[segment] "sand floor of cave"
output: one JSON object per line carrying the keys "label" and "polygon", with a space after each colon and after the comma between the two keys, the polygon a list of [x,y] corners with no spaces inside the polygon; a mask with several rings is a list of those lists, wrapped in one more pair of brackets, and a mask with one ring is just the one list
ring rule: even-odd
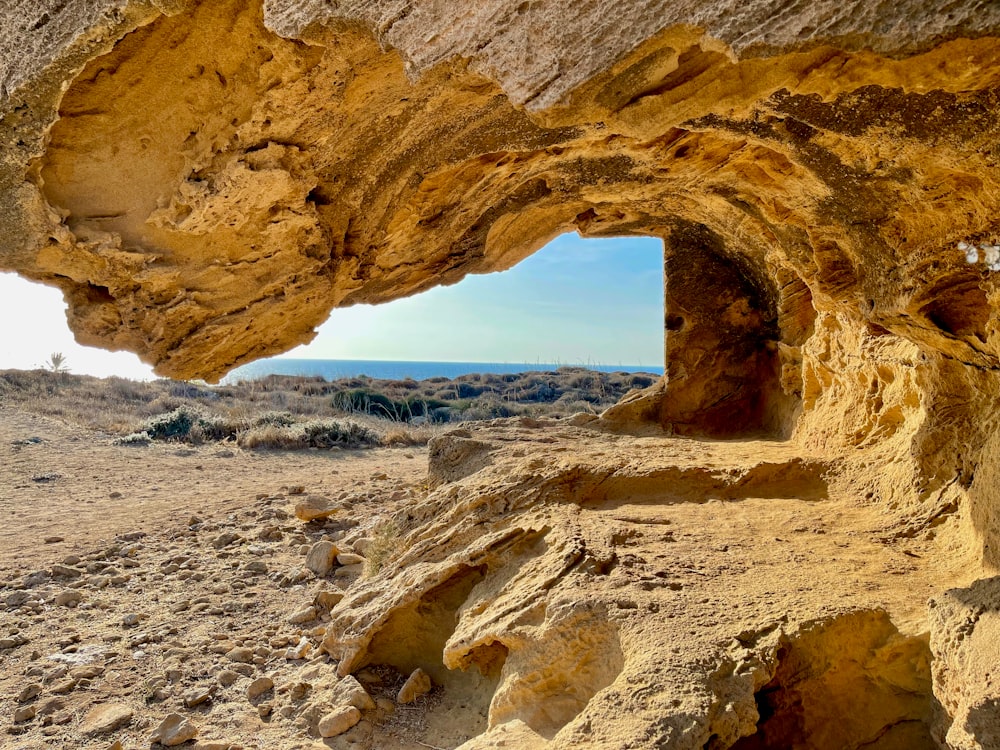
{"label": "sand floor of cave", "polygon": [[[344,494],[351,509],[337,524],[368,527],[406,503],[418,503],[426,493],[427,449],[413,448],[333,452],[253,453],[222,445],[126,447],[112,445],[110,438],[58,421],[2,407],[0,417],[0,593],[8,597],[28,575],[76,556],[86,559],[126,535],[141,546],[131,585],[98,589],[54,577],[47,585],[53,594],[76,586],[93,607],[48,605],[34,616],[13,615],[0,608],[1,639],[17,633],[28,643],[3,653],[0,674],[0,727],[19,736],[24,747],[108,747],[110,735],[91,739],[78,735],[79,723],[92,707],[108,700],[132,706],[135,717],[118,733],[126,747],[144,745],[153,727],[171,710],[189,714],[208,739],[259,747],[312,747],[313,741],[294,720],[261,720],[242,683],[216,693],[209,702],[187,710],[181,699],[227,666],[222,656],[201,648],[213,640],[264,645],[274,638],[322,637],[322,622],[306,627],[287,624],[288,613],[308,604],[319,581],[284,589],[267,577],[246,574],[248,560],[265,559],[270,573],[302,570],[302,544],[320,537],[324,529],[308,535],[295,517],[275,521],[274,509],[291,510],[294,487],[336,498]],[[670,557],[684,582],[684,600],[716,602],[700,626],[708,630],[733,618],[718,607],[728,587],[747,587],[731,594],[731,606],[752,609],[802,578],[800,608],[825,609],[824,593],[853,588],[869,591],[872,604],[886,607],[901,630],[919,634],[927,595],[967,578],[966,571],[930,568],[936,545],[954,543],[940,526],[936,535],[886,540],[882,534],[885,523],[877,508],[843,497],[796,497],[792,483],[776,496],[660,504],[647,498],[609,497],[592,506],[592,524],[643,529],[645,537],[625,544],[644,561]],[[439,696],[421,706],[384,717],[370,731],[367,746],[387,748],[455,747],[484,722],[483,707],[458,696]],[[597,464],[619,464],[630,454],[633,468],[644,462],[656,468],[656,441],[619,440],[614,448],[597,433],[577,446],[555,439],[531,445],[526,432],[525,451],[539,450]],[[51,655],[95,644],[107,650],[103,673],[70,686]],[[11,721],[21,689],[40,680],[49,716],[15,726]],[[166,684],[164,699],[150,700],[151,681],[169,669],[170,643],[186,643],[198,653],[182,664],[177,684]],[[739,444],[687,444],[691,466],[731,454],[739,462],[761,448]],[[123,616],[134,612],[143,616],[139,632],[161,631],[162,640],[131,646],[136,631],[122,628]],[[181,579],[170,566],[175,559],[197,560],[205,580]],[[212,548],[213,535],[228,530],[244,536],[248,543],[234,550]],[[299,666],[275,657],[259,668],[287,680]],[[260,553],[257,534],[276,523],[282,530],[283,540]],[[215,532],[195,535],[188,527],[194,515]],[[765,572],[752,586],[748,570],[756,564]],[[634,448],[640,444],[651,448],[644,459]],[[508,427],[505,436],[516,440],[519,428]],[[793,448],[771,447],[775,457]],[[698,612],[685,604],[685,617]],[[350,587],[349,579],[329,585]]]}

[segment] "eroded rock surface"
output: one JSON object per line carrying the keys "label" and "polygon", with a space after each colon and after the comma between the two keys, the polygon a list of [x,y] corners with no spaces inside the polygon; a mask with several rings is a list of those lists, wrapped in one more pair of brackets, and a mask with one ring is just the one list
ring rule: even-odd
{"label": "eroded rock surface", "polygon": [[[417,669],[488,717],[475,748],[505,737],[528,746],[741,747],[925,746],[989,747],[996,730],[997,697],[984,669],[1000,543],[996,489],[1000,340],[997,275],[958,248],[998,243],[1000,207],[1000,7],[995,4],[722,2],[477,2],[458,9],[432,2],[108,0],[72,4],[47,0],[6,7],[0,38],[0,267],[62,288],[70,305],[69,321],[81,342],[137,351],[166,375],[217,378],[236,365],[307,341],[334,305],[381,302],[512,265],[558,234],[657,236],[664,239],[666,377],[603,414],[567,425],[510,424],[453,435],[431,447],[430,496],[401,521],[407,545],[373,579],[362,579],[336,607],[325,642],[344,676],[367,664]],[[849,507],[879,517],[881,529],[812,558],[800,545],[789,559],[781,547],[800,516],[830,536]],[[759,527],[759,539],[723,567],[699,568],[699,549],[728,544],[715,514]],[[839,725],[823,711],[827,694],[859,688],[882,708]],[[859,632],[851,671],[826,664],[825,634]],[[669,556],[642,547],[681,524],[690,530]],[[672,633],[692,635],[677,654]]]}

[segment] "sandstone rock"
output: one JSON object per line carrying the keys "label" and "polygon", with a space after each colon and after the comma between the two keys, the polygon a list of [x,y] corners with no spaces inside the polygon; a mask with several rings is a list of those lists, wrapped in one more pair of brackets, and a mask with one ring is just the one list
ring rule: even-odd
{"label": "sandstone rock", "polygon": [[946,716],[940,716],[934,732],[940,745],[957,750],[983,750],[1000,746],[1000,685],[991,676],[997,664],[997,644],[1000,640],[1000,577],[979,580],[965,588],[948,590],[931,601],[931,645],[933,656],[934,693],[946,710]]}
{"label": "sandstone rock", "polygon": [[234,684],[239,679],[239,674],[231,670],[221,670],[217,675],[217,682],[224,687],[228,687]]}
{"label": "sandstone rock", "polygon": [[102,734],[111,732],[124,726],[132,720],[133,711],[128,705],[111,703],[97,706],[91,709],[84,717],[79,727],[80,733],[86,736]]}
{"label": "sandstone rock", "polygon": [[13,720],[15,724],[27,722],[35,718],[37,711],[36,706],[23,706],[15,709],[13,715]]}
{"label": "sandstone rock", "polygon": [[180,714],[171,713],[163,719],[151,736],[151,741],[157,742],[166,747],[176,746],[195,738],[198,733],[198,728],[189,720]]}
{"label": "sandstone rock", "polygon": [[70,589],[59,593],[55,598],[54,603],[58,606],[72,607],[80,603],[83,599],[83,594],[79,591]]}
{"label": "sandstone rock", "polygon": [[331,499],[317,495],[308,495],[297,502],[294,509],[295,516],[300,520],[306,522],[330,517],[340,511],[339,507],[333,505]]}
{"label": "sandstone rock", "polygon": [[18,702],[24,703],[31,700],[41,694],[42,690],[42,686],[37,683],[33,683],[24,687],[19,693],[17,697]]}
{"label": "sandstone rock", "polygon": [[234,647],[225,653],[226,658],[230,661],[240,663],[250,663],[252,660],[254,655],[252,649],[247,647]]}
{"label": "sandstone rock", "polygon": [[350,705],[360,710],[370,710],[376,707],[375,702],[371,696],[354,676],[349,675],[339,680],[332,688],[331,702],[338,705]]}
{"label": "sandstone rock", "polygon": [[343,552],[338,554],[336,558],[339,565],[343,566],[362,565],[366,562],[364,557],[355,553]]}
{"label": "sandstone rock", "polygon": [[192,688],[185,692],[182,698],[183,702],[186,707],[191,708],[201,705],[212,699],[215,689],[215,685],[205,685]]}
{"label": "sandstone rock", "polygon": [[323,716],[318,723],[318,731],[321,736],[325,738],[335,737],[347,731],[357,724],[361,719],[361,713],[356,707],[350,706],[339,708]]}
{"label": "sandstone rock", "polygon": [[289,616],[288,621],[291,624],[300,624],[312,621],[317,618],[317,612],[314,606],[310,606],[298,611]]}
{"label": "sandstone rock", "polygon": [[397,701],[401,704],[407,704],[411,703],[419,697],[429,692],[433,686],[430,677],[421,669],[417,667],[409,676],[404,684],[400,689],[397,695]]}
{"label": "sandstone rock", "polygon": [[247,690],[248,700],[253,701],[274,688],[274,684],[272,679],[265,676],[255,680],[248,686]]}
{"label": "sandstone rock", "polygon": [[314,604],[321,609],[326,610],[330,610],[343,599],[343,593],[339,592],[329,591],[324,589],[317,592],[314,598]]}
{"label": "sandstone rock", "polygon": [[306,558],[306,567],[318,576],[325,576],[329,574],[338,555],[339,551],[335,544],[329,541],[321,541],[316,543],[310,548]]}
{"label": "sandstone rock", "polygon": [[52,576],[56,577],[72,579],[78,578],[82,575],[81,571],[75,568],[64,565],[57,564],[52,566],[50,570]]}

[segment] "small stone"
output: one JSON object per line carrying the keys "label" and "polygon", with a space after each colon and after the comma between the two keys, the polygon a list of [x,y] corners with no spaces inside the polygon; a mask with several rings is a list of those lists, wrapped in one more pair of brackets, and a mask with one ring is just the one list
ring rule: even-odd
{"label": "small stone", "polygon": [[235,672],[230,670],[221,670],[217,676],[217,682],[224,687],[228,687],[234,684],[239,679],[239,675]]}
{"label": "small stone", "polygon": [[304,522],[327,518],[341,510],[337,507],[332,506],[330,499],[319,495],[309,495],[296,503],[294,511],[297,518]]}
{"label": "small stone", "polygon": [[196,737],[198,733],[197,727],[186,718],[178,713],[173,713],[165,717],[149,739],[154,742],[158,742],[162,745],[168,747],[179,745]]}
{"label": "small stone", "polygon": [[252,649],[245,647],[235,647],[226,652],[226,658],[233,662],[242,663],[251,663],[254,655]]}
{"label": "small stone", "polygon": [[24,703],[33,699],[42,693],[42,686],[36,683],[32,683],[23,688],[17,697],[18,702]]}
{"label": "small stone", "polygon": [[307,554],[305,566],[319,577],[326,576],[330,572],[339,553],[339,549],[332,542],[324,540],[312,545]]}
{"label": "small stone", "polygon": [[138,625],[140,621],[140,615],[134,613],[130,613],[125,615],[122,620],[123,627],[134,627]]}
{"label": "small stone", "polygon": [[416,698],[429,692],[433,686],[430,677],[421,669],[417,667],[410,675],[399,691],[397,697],[397,701],[401,704],[407,704],[413,702]]}
{"label": "small stone", "polygon": [[13,716],[14,723],[23,723],[31,720],[37,715],[37,709],[33,706],[26,706],[15,709]]}
{"label": "small stone", "polygon": [[320,590],[316,595],[314,599],[314,604],[319,607],[325,610],[329,610],[343,599],[344,595],[342,592],[336,592],[325,590]]}
{"label": "small stone", "polygon": [[268,568],[265,562],[258,560],[254,560],[243,565],[243,570],[248,573],[256,575],[262,575],[268,573]]}
{"label": "small stone", "polygon": [[332,693],[331,702],[335,704],[350,705],[362,710],[370,710],[376,707],[374,700],[354,676],[349,675],[335,684]]}
{"label": "small stone", "polygon": [[214,686],[197,686],[184,693],[183,697],[184,706],[192,708],[207,702],[211,699],[214,693]]}
{"label": "small stone", "polygon": [[29,642],[28,639],[22,635],[18,634],[7,638],[0,638],[0,650],[4,650],[16,648]]}
{"label": "small stone", "polygon": [[212,546],[217,549],[221,549],[228,546],[241,539],[241,538],[238,534],[231,532],[225,532],[211,541]]}
{"label": "small stone", "polygon": [[344,552],[337,555],[337,561],[341,566],[362,565],[366,562],[365,558],[357,554],[348,552]]}
{"label": "small stone", "polygon": [[70,589],[62,592],[57,595],[54,602],[57,606],[73,607],[80,603],[83,599],[83,594],[79,591]]}
{"label": "small stone", "polygon": [[317,613],[315,607],[310,606],[292,614],[288,619],[289,624],[302,624],[316,619]]}
{"label": "small stone", "polygon": [[56,684],[51,687],[51,692],[58,694],[63,694],[71,692],[77,685],[78,681],[72,678],[66,678],[66,679]]}
{"label": "small stone", "polygon": [[302,637],[297,644],[286,649],[285,656],[286,659],[295,660],[301,660],[306,658],[312,650],[312,646],[307,637]]}
{"label": "small stone", "polygon": [[82,562],[82,558],[77,555],[70,555],[62,560],[62,564],[68,566],[74,566],[78,565]]}
{"label": "small stone", "polygon": [[53,544],[58,543],[64,541],[64,537],[60,536],[57,536],[48,536],[44,538],[44,544]]}
{"label": "small stone", "polygon": [[105,670],[103,666],[95,664],[91,664],[72,668],[69,674],[76,679],[91,679],[99,676],[103,674]]}
{"label": "small stone", "polygon": [[347,706],[335,710],[327,714],[320,719],[318,726],[318,730],[320,735],[325,738],[337,736],[347,731],[358,723],[361,719],[361,713],[355,706]]}
{"label": "small stone", "polygon": [[252,701],[264,694],[273,689],[274,684],[271,678],[265,676],[255,680],[248,686],[247,691],[248,699]]}
{"label": "small stone", "polygon": [[60,577],[73,579],[81,576],[82,572],[74,568],[63,565],[57,564],[51,567],[50,572],[53,577]]}
{"label": "small stone", "polygon": [[95,735],[111,732],[127,724],[132,720],[133,710],[125,704],[110,703],[96,706],[87,713],[79,727],[79,731],[85,735]]}

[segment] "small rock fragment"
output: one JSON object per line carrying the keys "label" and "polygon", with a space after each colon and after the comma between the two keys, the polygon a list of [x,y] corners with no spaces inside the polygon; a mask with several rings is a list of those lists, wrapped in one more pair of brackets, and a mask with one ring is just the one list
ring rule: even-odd
{"label": "small rock fragment", "polygon": [[24,687],[18,695],[17,700],[22,703],[29,701],[38,696],[42,691],[42,686],[36,683],[32,683]]}
{"label": "small rock fragment", "polygon": [[58,594],[53,602],[58,606],[72,607],[80,603],[83,599],[83,595],[79,590],[69,589]]}
{"label": "small rock fragment", "polygon": [[53,577],[60,577],[73,579],[81,576],[82,572],[81,571],[71,567],[59,564],[56,564],[51,567],[50,572]]}
{"label": "small rock fragment", "polygon": [[228,687],[234,684],[239,678],[238,673],[230,670],[221,670],[217,676],[217,682],[224,687]]}
{"label": "small rock fragment", "polygon": [[343,599],[344,595],[342,592],[336,592],[325,590],[321,590],[315,595],[314,602],[316,606],[325,610],[329,610]]}
{"label": "small rock fragment", "polygon": [[337,562],[342,566],[356,565],[363,564],[366,562],[365,558],[358,554],[347,552],[343,552],[337,555]]}
{"label": "small rock fragment", "polygon": [[310,548],[306,558],[306,567],[318,576],[325,576],[330,572],[339,553],[339,550],[332,542],[324,540],[316,543]]}
{"label": "small rock fragment", "polygon": [[295,504],[294,513],[299,520],[306,522],[326,518],[338,512],[339,508],[332,506],[331,502],[328,498],[317,495],[308,495]]}
{"label": "small rock fragment", "polygon": [[357,724],[361,719],[361,713],[355,706],[347,706],[335,710],[327,714],[320,719],[318,726],[318,730],[320,735],[325,738],[333,737],[342,734]]}
{"label": "small rock fragment", "polygon": [[352,674],[342,679],[333,687],[332,703],[350,705],[362,710],[370,710],[376,707],[375,701],[356,678]]}
{"label": "small rock fragment", "polygon": [[166,716],[151,736],[151,741],[169,747],[179,745],[194,738],[198,733],[197,727],[186,718],[178,713],[172,713]]}
{"label": "small rock fragment", "polygon": [[96,735],[111,732],[127,724],[132,720],[133,710],[125,704],[111,703],[96,706],[87,713],[80,725],[79,730],[83,735]]}
{"label": "small rock fragment", "polygon": [[224,532],[214,539],[213,539],[211,543],[214,548],[221,549],[230,545],[242,538],[238,534],[231,532]]}
{"label": "small rock fragment", "polygon": [[36,716],[37,710],[34,706],[25,706],[18,708],[14,711],[13,718],[14,723],[23,723],[31,720]]}
{"label": "small rock fragment", "polygon": [[225,654],[230,661],[240,663],[251,663],[254,655],[252,649],[245,647],[234,647]]}
{"label": "small rock fragment", "polygon": [[416,698],[429,692],[433,686],[430,677],[421,669],[417,667],[410,675],[399,691],[397,697],[397,701],[401,704],[407,704],[413,702]]}
{"label": "small rock fragment", "polygon": [[210,700],[214,693],[214,686],[197,686],[185,692],[183,699],[185,707],[192,708],[198,706]]}
{"label": "small rock fragment", "polygon": [[305,659],[313,649],[309,639],[303,636],[297,644],[286,649],[285,656],[286,659],[297,660]]}
{"label": "small rock fragment", "polygon": [[123,627],[134,627],[138,625],[140,621],[140,615],[134,613],[130,613],[125,615],[122,620]]}
{"label": "small rock fragment", "polygon": [[58,543],[64,541],[64,537],[60,536],[54,536],[48,536],[44,538],[44,544],[51,544]]}
{"label": "small rock fragment", "polygon": [[317,618],[317,612],[313,605],[292,614],[288,619],[289,624],[300,624],[312,621]]}
{"label": "small rock fragment", "polygon": [[248,686],[247,691],[248,699],[252,701],[264,694],[273,689],[274,684],[271,678],[265,676],[255,680]]}

